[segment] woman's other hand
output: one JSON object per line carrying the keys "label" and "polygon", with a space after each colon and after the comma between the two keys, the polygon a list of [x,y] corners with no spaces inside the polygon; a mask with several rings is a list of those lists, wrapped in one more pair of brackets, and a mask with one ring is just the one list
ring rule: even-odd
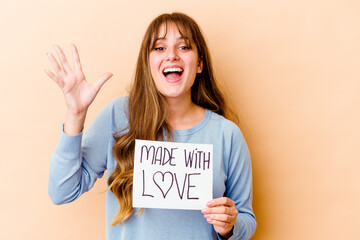
{"label": "woman's other hand", "polygon": [[223,197],[219,198],[210,200],[207,204],[207,208],[203,209],[202,212],[209,223],[213,225],[216,232],[220,234],[222,237],[227,238],[231,237],[233,227],[235,223],[238,212],[235,206],[235,202],[227,197]]}

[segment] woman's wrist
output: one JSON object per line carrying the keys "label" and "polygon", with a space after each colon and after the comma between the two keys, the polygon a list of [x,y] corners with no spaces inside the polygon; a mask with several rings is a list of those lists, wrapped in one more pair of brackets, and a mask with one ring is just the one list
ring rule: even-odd
{"label": "woman's wrist", "polygon": [[229,233],[222,235],[221,233],[220,236],[225,239],[229,239],[233,234],[233,230],[234,226],[230,231],[231,232],[227,232]]}
{"label": "woman's wrist", "polygon": [[64,125],[64,132],[69,135],[76,135],[80,133],[83,129],[86,116],[86,111],[84,112],[75,114],[69,111],[68,111]]}

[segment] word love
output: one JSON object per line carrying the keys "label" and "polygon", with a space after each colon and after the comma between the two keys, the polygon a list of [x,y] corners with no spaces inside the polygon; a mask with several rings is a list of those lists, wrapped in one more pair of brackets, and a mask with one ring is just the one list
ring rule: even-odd
{"label": "word love", "polygon": [[[195,186],[196,185],[191,185],[191,178],[192,178],[197,175],[201,175],[201,173],[190,173],[188,174],[186,173],[183,179],[183,183],[179,185],[179,181],[176,173],[172,173],[168,171],[164,173],[160,171],[158,171],[153,174],[153,182],[158,188],[161,191],[163,198],[167,198],[166,197],[168,193],[172,188],[175,182],[176,187],[178,195],[180,199],[183,199],[184,193],[186,188],[186,199],[189,199],[196,200],[200,198],[196,197],[191,197],[190,194],[190,188],[194,188]],[[145,183],[145,172],[144,170],[142,171],[143,175],[143,184],[144,182],[142,196],[152,197],[153,198],[155,196],[148,193],[145,193],[146,184]]]}
{"label": "word love", "polygon": [[180,209],[201,209],[205,207],[206,202],[213,198],[212,194],[213,190],[213,146],[210,144],[201,144],[169,142],[154,141],[136,140],[135,143],[134,164],[133,185],[133,208],[157,208]]}

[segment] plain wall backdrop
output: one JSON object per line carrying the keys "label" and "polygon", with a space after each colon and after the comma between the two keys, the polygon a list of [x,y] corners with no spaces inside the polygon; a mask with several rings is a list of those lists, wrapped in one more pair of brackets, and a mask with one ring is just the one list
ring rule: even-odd
{"label": "plain wall backdrop", "polygon": [[256,1],[244,0],[184,0],[180,2],[165,1],[67,0],[58,1],[42,0],[0,0],[0,128],[1,134],[0,239],[105,239],[105,178],[98,180],[93,189],[71,204],[54,206],[47,195],[48,168],[50,157],[57,142],[66,109],[61,91],[42,71],[51,66],[45,54],[50,51],[54,53],[53,44],[58,44],[70,55],[70,43],[77,44],[87,80],[92,82],[105,72],[109,71],[115,74],[103,87],[89,111],[86,128],[95,116],[111,99],[125,95],[133,76],[141,40],[147,26],[153,18],[164,12],[182,11],[193,17],[203,29],[211,51],[217,76],[242,121],[241,127],[251,151],[254,181],[254,211],[257,217],[258,227],[253,239],[265,240],[342,239],[360,239],[360,75],[360,0],[260,0]]}

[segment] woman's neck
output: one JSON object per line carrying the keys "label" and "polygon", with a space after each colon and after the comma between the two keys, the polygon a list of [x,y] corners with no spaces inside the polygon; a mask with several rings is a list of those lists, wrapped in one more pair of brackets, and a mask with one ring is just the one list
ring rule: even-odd
{"label": "woman's neck", "polygon": [[193,103],[190,98],[182,99],[174,99],[176,98],[170,99],[166,99],[167,109],[167,114],[166,121],[170,128],[177,130],[189,129],[200,123],[203,118],[205,114],[205,109]]}

